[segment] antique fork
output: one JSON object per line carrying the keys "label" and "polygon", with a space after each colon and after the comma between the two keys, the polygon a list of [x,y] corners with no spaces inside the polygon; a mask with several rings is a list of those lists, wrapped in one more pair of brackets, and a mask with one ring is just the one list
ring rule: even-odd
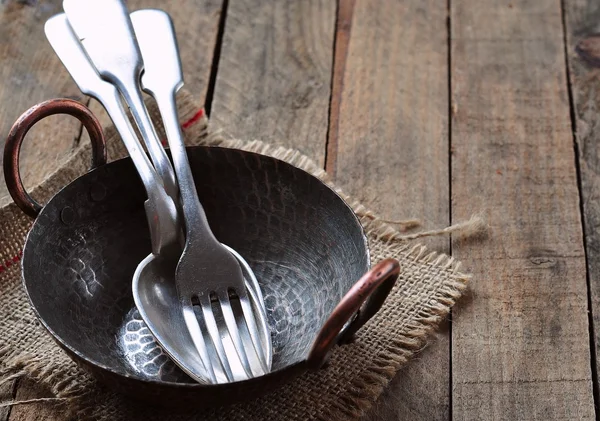
{"label": "antique fork", "polygon": [[[172,155],[181,197],[185,228],[186,243],[175,272],[175,280],[187,327],[197,348],[206,351],[204,337],[193,308],[194,304],[199,305],[209,335],[217,355],[211,357],[211,361],[219,361],[229,381],[244,379],[229,365],[233,358],[238,357],[247,378],[265,374],[271,369],[272,350],[264,308],[257,303],[262,303],[262,294],[251,269],[242,257],[230,248],[220,243],[212,232],[199,199],[189,164],[177,115],[175,93],[183,84],[183,79],[176,38],[171,20],[167,13],[159,10],[141,10],[132,13],[131,18],[144,63],[145,70],[142,77],[143,89],[155,98],[163,121]],[[217,301],[219,305],[216,310],[224,319],[229,335],[225,335],[220,331],[213,307]],[[237,353],[227,352],[222,336],[230,338]],[[216,381],[214,368],[209,362],[207,370],[212,380]],[[239,300],[241,311],[235,311],[231,301],[233,297]],[[244,272],[252,281],[255,287],[247,287],[244,280]]]}

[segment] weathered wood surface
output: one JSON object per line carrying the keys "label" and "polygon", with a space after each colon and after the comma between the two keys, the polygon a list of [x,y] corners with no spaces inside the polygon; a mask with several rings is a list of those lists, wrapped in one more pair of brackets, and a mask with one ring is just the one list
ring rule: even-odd
{"label": "weathered wood surface", "polygon": [[595,420],[588,329],[586,272],[570,112],[562,27],[561,4],[558,0],[500,2],[491,0],[452,0],[451,14],[452,188],[452,218],[458,220],[468,217],[474,209],[483,209],[490,228],[486,245],[453,242],[453,255],[464,262],[477,279],[471,286],[471,300],[454,309],[452,335],[452,415],[454,420]]}
{"label": "weathered wood surface", "polygon": [[[0,402],[8,401],[13,398],[15,384],[12,381],[1,386],[0,387]],[[11,410],[11,407],[7,406],[0,409],[0,421],[5,421],[7,420]]]}
{"label": "weathered wood surface", "polygon": [[[475,276],[468,296],[454,309],[451,333],[445,325],[434,342],[397,375],[365,420],[515,420],[594,419],[592,360],[588,321],[588,292],[596,330],[592,345],[600,342],[599,230],[598,157],[600,59],[587,65],[574,50],[581,40],[600,30],[600,0],[489,0],[453,0],[439,3],[433,0],[349,0],[273,1],[229,0],[221,40],[218,36],[223,2],[219,0],[187,0],[179,2],[129,0],[129,8],[161,7],[175,19],[187,87],[201,103],[207,96],[213,127],[222,127],[227,135],[281,143],[299,149],[326,167],[340,185],[388,219],[419,218],[427,229],[466,219],[481,209],[490,227],[488,242],[476,243],[438,238],[427,241],[429,248],[454,254]],[[58,95],[84,99],[45,40],[42,23],[60,9],[60,1],[3,1],[0,10],[0,147],[12,122],[29,106]],[[78,122],[67,117],[54,117],[33,130],[24,148],[22,167],[27,185],[35,184],[60,164],[79,141],[86,141]],[[51,419],[48,405],[33,404],[0,410],[0,421]],[[24,380],[16,392],[16,399],[43,397],[45,393]],[[571,127],[566,51],[568,56],[576,127]],[[590,292],[587,288],[583,233],[587,246]],[[108,119],[96,102],[90,105],[106,125]],[[0,390],[1,399],[11,399],[12,384]],[[581,169],[581,199],[578,191],[576,161]],[[0,203],[7,199],[3,180],[0,184]],[[579,156],[574,155],[573,128],[576,132]],[[600,43],[587,43],[586,48],[600,52]],[[219,61],[213,63],[213,52],[220,52]],[[580,199],[585,217],[581,221]]]}
{"label": "weathered wood surface", "polygon": [[356,0],[340,0],[338,4],[335,39],[334,44],[334,65],[332,69],[331,95],[330,102],[325,168],[328,173],[334,177],[335,173],[337,158],[337,148],[339,132],[339,117],[342,94],[344,87],[344,76],[348,53],[354,8]]}
{"label": "weathered wood surface", "polygon": [[[331,123],[335,128],[330,139],[327,168],[340,186],[387,219],[405,219],[417,217],[428,227],[445,227],[449,221],[447,25],[447,4],[436,1],[409,2],[398,0],[381,1],[376,8],[368,2],[356,0],[350,27],[342,19],[338,46],[334,86],[342,92],[334,92],[332,107]],[[448,419],[449,389],[448,335],[446,331],[391,383],[391,387],[367,417],[372,420],[443,420]],[[429,241],[428,245],[440,251],[448,252],[448,239],[442,238]],[[343,43],[349,29],[347,52]]]}
{"label": "weathered wood surface", "polygon": [[[45,38],[43,27],[45,20],[59,11],[61,2],[57,0],[52,0],[36,6],[28,2],[8,1],[0,2],[0,105],[0,149],[4,149],[4,140],[11,126],[21,113],[31,106],[44,100],[56,97],[70,97],[82,100],[79,90],[62,69],[62,65],[51,49]],[[21,164],[22,176],[26,186],[36,185],[54,169],[64,162],[79,136],[81,126],[74,118],[63,116],[52,116],[38,124],[30,133],[24,143],[21,153]],[[3,173],[0,170],[0,204],[6,203],[10,198],[7,191]],[[0,390],[0,397],[3,401],[11,399],[15,384],[11,382]],[[6,420],[11,412],[11,408],[0,409],[0,421]],[[0,153],[0,163],[4,159]]]}
{"label": "weathered wood surface", "polygon": [[[4,149],[4,140],[14,122],[23,111],[42,101],[57,97],[69,97],[80,100],[84,99],[81,94],[66,72],[45,38],[44,23],[49,17],[61,11],[61,0],[52,0],[41,3],[22,1],[8,1],[0,1],[0,149]],[[52,116],[36,125],[24,143],[21,155],[22,176],[26,186],[36,185],[54,169],[64,162],[79,136],[81,125],[74,118],[66,116]],[[7,192],[3,172],[0,172],[0,205],[10,199]]]}
{"label": "weathered wood surface", "polygon": [[247,139],[260,139],[267,142],[293,146],[320,163],[324,164],[333,55],[333,46],[336,5],[332,0],[288,1],[235,0],[229,3],[215,90],[211,113],[211,121],[221,127],[228,136]]}
{"label": "weathered wood surface", "polygon": [[[581,186],[581,200],[583,208],[587,256],[587,262],[593,323],[594,346],[592,350],[594,361],[598,361],[600,334],[600,146],[600,61],[600,44],[594,35],[600,33],[600,0],[570,0],[565,3],[565,17],[568,60],[575,118],[574,125],[576,137]],[[598,370],[597,366],[592,368]]]}
{"label": "weathered wood surface", "polygon": [[[13,122],[29,107],[44,100],[60,97],[70,97],[90,104],[91,109],[97,114],[103,124],[110,122],[102,107],[95,101],[83,96],[54,52],[45,37],[43,29],[44,23],[50,16],[62,12],[61,1],[52,0],[43,2],[15,1],[0,2],[0,91],[0,148],[3,149],[4,140]],[[203,103],[207,90],[222,4],[222,0],[189,0],[167,3],[157,0],[132,0],[127,3],[131,11],[141,8],[160,8],[168,12],[173,19],[176,28],[187,89],[195,95],[199,102]],[[81,134],[81,126],[75,119],[65,116],[53,116],[41,122],[30,132],[21,154],[21,169],[26,186],[36,185],[67,159],[73,147],[81,141],[86,142],[88,138],[86,133]],[[9,200],[3,175],[0,171],[0,204]]]}

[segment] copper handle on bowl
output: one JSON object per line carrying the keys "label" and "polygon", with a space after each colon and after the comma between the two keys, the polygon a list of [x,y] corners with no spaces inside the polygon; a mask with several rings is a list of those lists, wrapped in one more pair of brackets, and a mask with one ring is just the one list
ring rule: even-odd
{"label": "copper handle on bowl", "polygon": [[312,368],[319,368],[325,363],[334,344],[348,342],[357,331],[380,309],[395,283],[400,272],[400,266],[397,260],[389,258],[378,263],[354,284],[335,308],[317,335],[307,359],[308,365]]}
{"label": "copper handle on bowl", "polygon": [[86,106],[74,100],[61,98],[45,101],[32,107],[23,113],[13,125],[6,140],[4,152],[4,174],[9,193],[19,208],[30,217],[35,218],[43,207],[30,196],[24,187],[19,170],[19,160],[21,145],[28,131],[39,121],[48,116],[58,114],[67,114],[75,117],[84,125],[90,137],[92,145],[92,169],[105,164],[107,160],[106,146],[101,126],[98,120]]}

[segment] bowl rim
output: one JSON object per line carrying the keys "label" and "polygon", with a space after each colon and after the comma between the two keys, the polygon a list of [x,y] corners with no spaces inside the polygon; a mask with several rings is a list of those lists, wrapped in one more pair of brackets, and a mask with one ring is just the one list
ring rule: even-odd
{"label": "bowl rim", "polygon": [[[221,387],[233,384],[244,384],[280,374],[300,365],[305,364],[307,360],[307,356],[296,362],[263,375],[244,380],[219,384],[184,383],[145,378],[113,368],[87,356],[57,334],[40,314],[30,295],[25,275],[25,269],[28,255],[27,251],[30,246],[30,236],[39,224],[40,217],[43,217],[46,210],[62,192],[74,183],[93,174],[104,170],[111,165],[133,165],[130,157],[126,156],[107,163],[79,176],[58,190],[46,203],[34,221],[27,233],[23,249],[21,263],[21,281],[31,308],[40,323],[57,343],[69,353],[74,355],[86,364],[118,376],[152,385],[190,389],[197,389]],[[352,208],[337,191],[322,179],[301,168],[283,160],[268,155],[236,148],[218,146],[197,145],[193,146],[186,146],[186,150],[213,149],[227,150],[256,156],[260,159],[267,159],[274,160],[283,165],[300,171],[313,178],[326,187],[349,211],[355,224],[359,229],[364,248],[367,265],[367,271],[371,268],[369,244],[364,227]]]}

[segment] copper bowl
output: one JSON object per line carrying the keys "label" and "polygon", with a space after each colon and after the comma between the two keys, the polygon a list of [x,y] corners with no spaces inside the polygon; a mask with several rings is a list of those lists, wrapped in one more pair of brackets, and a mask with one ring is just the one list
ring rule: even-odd
{"label": "copper bowl", "polygon": [[[242,397],[251,398],[276,387],[308,369],[317,369],[322,366],[334,344],[347,341],[378,310],[397,279],[399,268],[397,260],[386,259],[370,270],[368,246],[361,224],[350,207],[331,189],[319,179],[287,163],[264,155],[226,148],[198,146],[187,149],[199,196],[216,237],[242,254],[254,270],[263,289],[274,348],[273,371],[267,375],[240,382],[208,386],[195,383],[173,364],[156,343],[141,319],[132,300],[131,281],[137,264],[152,251],[144,209],[145,190],[129,157],[107,164],[104,140],[98,122],[84,105],[68,100],[51,100],[29,109],[14,125],[7,140],[4,161],[7,184],[16,203],[35,220],[25,243],[22,262],[23,283],[38,319],[60,346],[76,361],[114,389],[153,403],[176,404],[196,407],[231,403]],[[80,119],[88,129],[93,145],[94,169],[63,188],[44,206],[37,205],[23,189],[18,168],[19,147],[30,127],[43,117],[57,113],[68,113]]]}

